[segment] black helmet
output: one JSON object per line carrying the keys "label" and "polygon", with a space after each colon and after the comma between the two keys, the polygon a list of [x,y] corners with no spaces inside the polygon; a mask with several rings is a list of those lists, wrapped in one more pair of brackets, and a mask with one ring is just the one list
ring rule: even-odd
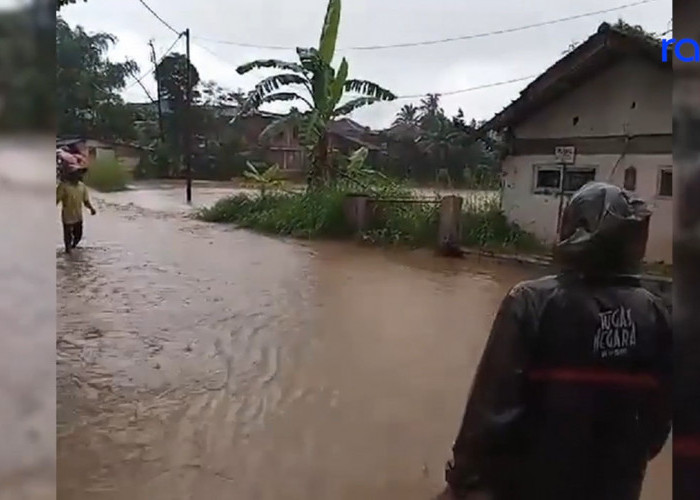
{"label": "black helmet", "polygon": [[645,202],[619,187],[604,182],[593,182],[585,185],[574,194],[563,213],[558,242],[555,251],[556,260],[565,268],[582,272],[586,274],[626,274],[639,272],[646,248],[649,224],[651,214]]}

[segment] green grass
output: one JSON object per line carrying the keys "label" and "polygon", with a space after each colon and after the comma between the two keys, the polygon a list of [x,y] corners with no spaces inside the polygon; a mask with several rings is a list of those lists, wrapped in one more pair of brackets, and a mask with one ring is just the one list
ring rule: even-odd
{"label": "green grass", "polygon": [[258,230],[262,232],[304,238],[345,237],[351,235],[351,231],[345,220],[343,209],[343,201],[345,194],[342,190],[328,190],[298,193],[272,192],[262,196],[239,195],[220,200],[211,207],[200,210],[198,217],[204,221],[215,222],[234,223],[242,227]]}
{"label": "green grass", "polygon": [[462,242],[463,246],[483,248],[493,251],[521,251],[529,253],[544,254],[548,252],[544,245],[531,234],[525,231],[516,225],[508,221],[505,215],[500,208],[498,199],[493,199],[468,201],[464,209],[462,217]]}
{"label": "green grass", "polygon": [[100,192],[107,192],[122,191],[126,189],[131,179],[130,173],[116,160],[97,160],[91,163],[85,178],[85,184]]}
{"label": "green grass", "polygon": [[437,240],[438,228],[438,218],[439,214],[437,205],[412,203],[408,204],[394,203],[377,203],[371,226],[361,235],[364,241],[375,244],[396,244],[414,247],[425,247],[434,245]]}
{"label": "green grass", "polygon": [[[201,220],[219,223],[229,223],[266,233],[308,239],[344,239],[353,237],[353,233],[346,221],[343,210],[343,201],[351,189],[343,186],[305,192],[292,192],[272,191],[263,196],[238,195],[220,200],[211,207],[200,210],[197,215]],[[380,203],[375,204],[374,215],[371,225],[360,237],[368,243],[382,245],[401,245],[413,247],[431,247],[437,243],[439,212],[437,204],[425,203]],[[498,199],[467,201],[463,211],[462,228],[462,244],[467,247],[483,248],[492,251],[538,253],[546,253],[546,249],[533,236],[507,221],[498,204]],[[378,199],[396,198],[405,199],[411,195],[405,191],[393,189]]]}

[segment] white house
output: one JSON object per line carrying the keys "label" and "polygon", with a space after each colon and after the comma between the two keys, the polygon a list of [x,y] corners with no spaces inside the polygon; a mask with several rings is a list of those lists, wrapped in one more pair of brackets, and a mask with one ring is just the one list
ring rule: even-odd
{"label": "white house", "polygon": [[[485,125],[485,129],[505,131],[510,151],[503,164],[504,189],[502,201],[504,211],[509,219],[547,242],[555,242],[561,206],[575,190],[591,180],[608,181],[624,187],[647,201],[653,211],[646,261],[672,263],[672,206],[673,184],[672,151],[672,65],[661,61],[661,44],[642,36],[603,24],[596,33],[553,65],[521,92],[520,96]],[[575,153],[570,164],[554,152],[562,146]]]}

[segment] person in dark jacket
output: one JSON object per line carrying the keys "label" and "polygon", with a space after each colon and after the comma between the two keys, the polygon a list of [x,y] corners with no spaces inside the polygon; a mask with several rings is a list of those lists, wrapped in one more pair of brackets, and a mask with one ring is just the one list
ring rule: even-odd
{"label": "person in dark jacket", "polygon": [[660,299],[641,286],[639,275],[647,241],[650,213],[644,203],[618,187],[603,183],[589,183],[573,195],[563,215],[555,257],[562,270],[557,276],[521,283],[512,288],[501,304],[476,375],[446,474],[447,488],[438,498],[486,498],[501,500],[639,500],[647,463],[660,452],[670,432],[672,350],[669,312]]}

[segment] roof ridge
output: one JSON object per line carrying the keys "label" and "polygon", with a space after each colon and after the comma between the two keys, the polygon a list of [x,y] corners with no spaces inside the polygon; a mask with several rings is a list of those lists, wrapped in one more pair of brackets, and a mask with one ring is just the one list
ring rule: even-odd
{"label": "roof ridge", "polygon": [[647,34],[636,27],[629,25],[618,26],[603,22],[592,35],[554,62],[521,91],[518,97],[482,125],[481,129],[500,128],[513,123],[527,108],[531,111],[542,105],[558,92],[552,87],[563,78],[569,78],[571,73],[581,72],[584,78],[610,59],[609,53],[616,57],[638,54],[657,64],[670,68],[670,64],[663,63],[656,51],[662,44],[652,34]]}

